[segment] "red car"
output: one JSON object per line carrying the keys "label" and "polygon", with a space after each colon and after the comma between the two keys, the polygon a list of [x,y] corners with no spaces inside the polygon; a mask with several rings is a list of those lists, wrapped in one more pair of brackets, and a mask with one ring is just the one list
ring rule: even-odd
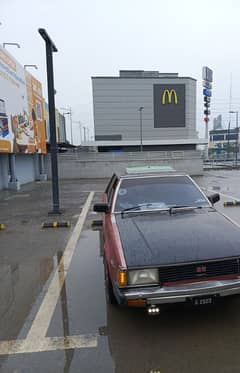
{"label": "red car", "polygon": [[232,222],[214,208],[213,204],[219,200],[219,193],[207,197],[192,179],[187,175],[181,175],[174,173],[161,173],[157,172],[139,173],[133,172],[122,176],[113,175],[106,189],[103,202],[94,205],[94,211],[103,213],[104,259],[106,278],[106,287],[109,301],[121,305],[147,307],[149,313],[155,314],[159,313],[159,305],[167,303],[190,302],[196,305],[213,303],[218,298],[240,293],[240,229]]}

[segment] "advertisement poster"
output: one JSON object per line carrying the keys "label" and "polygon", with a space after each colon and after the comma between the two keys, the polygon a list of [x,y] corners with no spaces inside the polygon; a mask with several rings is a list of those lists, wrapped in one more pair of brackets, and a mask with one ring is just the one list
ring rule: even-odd
{"label": "advertisement poster", "polygon": [[46,153],[46,126],[44,116],[44,107],[45,103],[42,94],[42,86],[40,82],[33,77],[30,73],[26,72],[27,98],[28,96],[28,109],[29,117],[33,127],[35,142],[36,152],[41,153]]}
{"label": "advertisement poster", "polygon": [[4,48],[0,47],[0,153],[46,153],[46,137],[45,122],[43,116],[43,109],[44,101],[42,95],[42,90],[41,83],[25,70]]}
{"label": "advertisement poster", "polygon": [[154,91],[153,89],[154,97],[154,127],[157,128],[186,127],[185,101],[185,97],[186,93],[185,84],[154,84]]}

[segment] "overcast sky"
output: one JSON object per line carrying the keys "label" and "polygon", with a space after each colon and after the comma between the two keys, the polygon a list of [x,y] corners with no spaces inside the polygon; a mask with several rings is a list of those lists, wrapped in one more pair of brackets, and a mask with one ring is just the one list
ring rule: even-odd
{"label": "overcast sky", "polygon": [[[228,124],[230,101],[230,77],[232,73],[232,97],[231,110],[240,110],[240,46],[239,42],[240,0],[204,0],[198,1],[188,0],[68,0],[0,0],[0,42],[19,42],[22,49],[11,47],[7,48],[21,64],[37,64],[39,69],[30,71],[43,83],[44,94],[47,98],[46,81],[45,54],[44,43],[37,31],[39,27],[46,28],[59,50],[54,56],[56,103],[58,108],[71,106],[73,111],[73,120],[80,121],[91,129],[93,128],[91,76],[118,75],[119,69],[134,69],[157,70],[161,72],[177,72],[182,76],[188,76],[198,79],[197,92],[198,104],[197,127],[202,136],[204,132],[201,70],[206,65],[214,70],[212,118],[219,113],[223,113],[224,125]],[[74,123],[74,134],[76,141],[79,137],[78,124]],[[231,126],[235,126],[235,115],[232,113]]]}

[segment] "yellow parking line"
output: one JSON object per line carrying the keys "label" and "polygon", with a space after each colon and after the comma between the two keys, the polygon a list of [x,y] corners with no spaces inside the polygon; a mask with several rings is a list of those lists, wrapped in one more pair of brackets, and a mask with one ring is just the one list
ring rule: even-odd
{"label": "yellow parking line", "polygon": [[[59,264],[55,272],[51,282],[36,316],[29,331],[27,336],[27,340],[35,340],[42,339],[46,336],[49,325],[52,317],[64,282],[80,235],[90,207],[94,194],[92,191],[89,195],[80,215],[76,225],[64,251],[63,255]],[[59,272],[61,272],[62,276],[59,276]]]}

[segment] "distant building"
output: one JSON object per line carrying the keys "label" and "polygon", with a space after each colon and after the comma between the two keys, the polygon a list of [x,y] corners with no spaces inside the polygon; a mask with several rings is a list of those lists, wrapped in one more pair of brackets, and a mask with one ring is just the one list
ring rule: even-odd
{"label": "distant building", "polygon": [[211,130],[209,133],[209,156],[214,155],[222,155],[226,154],[235,153],[239,151],[239,128],[233,128],[235,129],[231,129]]}
{"label": "distant building", "polygon": [[139,151],[142,138],[143,150],[159,150],[163,151],[186,150],[196,150],[197,145],[205,143],[205,140],[200,140],[197,135],[196,126],[196,80],[190,77],[179,77],[177,73],[159,73],[158,71],[128,70],[121,70],[118,76],[92,77],[95,138],[95,143],[99,151]]}
{"label": "distant building", "polygon": [[[60,113],[59,112],[57,108],[55,111],[56,131],[56,137],[57,143],[65,143],[66,141],[66,129],[65,116]],[[45,106],[44,117],[46,125],[47,143],[50,143],[50,132],[49,113],[48,104],[49,103],[45,102]]]}
{"label": "distant building", "polygon": [[66,135],[66,129],[65,116],[60,113],[59,114],[59,142],[62,143],[66,143],[67,140]]}
{"label": "distant building", "polygon": [[222,128],[222,115],[218,115],[217,117],[213,119],[213,130],[223,129]]}

